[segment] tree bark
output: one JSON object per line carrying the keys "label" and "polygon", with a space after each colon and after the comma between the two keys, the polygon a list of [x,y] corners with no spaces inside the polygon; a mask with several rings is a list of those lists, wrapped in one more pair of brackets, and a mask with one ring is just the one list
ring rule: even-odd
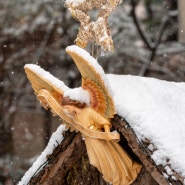
{"label": "tree bark", "polygon": [[64,135],[65,139],[57,146],[53,152],[48,158],[47,162],[43,168],[37,173],[32,177],[29,183],[31,185],[70,185],[77,184],[98,185],[98,184],[102,185],[106,185],[107,183],[103,180],[101,176],[102,176],[98,171],[98,170],[89,164],[89,161],[86,153],[86,149],[80,133],[76,134],[75,132],[66,132]]}

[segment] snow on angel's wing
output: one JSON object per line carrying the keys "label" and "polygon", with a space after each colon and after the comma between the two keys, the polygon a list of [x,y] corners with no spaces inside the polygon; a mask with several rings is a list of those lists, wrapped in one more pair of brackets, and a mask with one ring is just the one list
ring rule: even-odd
{"label": "snow on angel's wing", "polygon": [[30,81],[35,94],[38,95],[39,90],[42,89],[46,89],[50,91],[51,92],[57,92],[63,95],[64,91],[68,90],[69,88],[61,81],[52,75],[48,72],[43,69],[39,66],[35,64],[26,64],[24,68],[27,76],[29,80]]}
{"label": "snow on angel's wing", "polygon": [[47,90],[48,91],[54,95],[57,99],[62,101],[62,97],[65,91],[69,89],[64,83],[52,75],[48,72],[43,69],[39,66],[34,64],[26,64],[24,68],[27,76],[31,84],[35,94],[40,101],[43,106],[43,107],[47,109],[47,102],[45,102],[44,98],[40,96],[38,96],[39,91],[43,89]]}
{"label": "snow on angel's wing", "polygon": [[112,118],[114,116],[115,112],[114,104],[112,98],[109,93],[108,90],[107,86],[107,82],[105,74],[103,70],[96,60],[85,51],[77,46],[73,45],[74,46],[68,46],[66,50],[67,53],[72,57],[78,68],[82,76],[82,88],[88,91],[90,95],[90,103],[92,107],[93,108],[97,111],[103,115],[108,118]]}
{"label": "snow on angel's wing", "polygon": [[69,89],[63,82],[59,80],[48,72],[36,65],[31,64],[27,64],[26,66],[25,64],[25,71],[29,80],[31,83],[35,93],[37,97],[38,98],[45,109],[49,109],[55,114],[53,115],[57,115],[65,121],[68,127],[69,126],[72,130],[74,129],[89,137],[112,140],[118,141],[119,139],[119,134],[115,133],[108,133],[96,131],[88,129],[85,127],[80,123],[75,120],[64,111],[61,104],[62,100],[62,97],[65,91]]}

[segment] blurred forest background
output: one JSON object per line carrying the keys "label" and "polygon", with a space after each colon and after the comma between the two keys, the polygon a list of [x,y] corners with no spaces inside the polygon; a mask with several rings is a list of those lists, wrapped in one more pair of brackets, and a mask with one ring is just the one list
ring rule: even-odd
{"label": "blurred forest background", "polygon": [[[79,23],[73,19],[65,6],[63,0],[1,0],[0,3],[0,184],[7,185],[16,184],[37,157],[45,147],[53,131],[58,127],[60,123],[57,118],[53,118],[50,113],[42,109],[33,92],[24,72],[24,65],[28,63],[34,63],[39,65],[50,72],[55,76],[62,80],[70,87],[75,87],[80,85],[80,76],[70,57],[65,52],[66,47],[73,44],[77,34]],[[185,16],[183,10],[184,0],[173,0],[125,0],[112,14],[109,19],[111,29],[114,42],[114,51],[111,53],[101,53],[98,60],[103,67],[106,73],[139,75],[180,82],[185,81],[185,27],[181,17]]]}

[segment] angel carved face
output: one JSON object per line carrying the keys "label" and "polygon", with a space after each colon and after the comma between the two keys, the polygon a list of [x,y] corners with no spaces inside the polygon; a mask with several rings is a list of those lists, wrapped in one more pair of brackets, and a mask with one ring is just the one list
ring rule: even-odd
{"label": "angel carved face", "polygon": [[76,100],[73,100],[68,97],[63,97],[62,102],[62,106],[65,111],[65,109],[67,110],[69,114],[76,114],[80,113],[82,109],[86,107],[86,103],[83,103]]}

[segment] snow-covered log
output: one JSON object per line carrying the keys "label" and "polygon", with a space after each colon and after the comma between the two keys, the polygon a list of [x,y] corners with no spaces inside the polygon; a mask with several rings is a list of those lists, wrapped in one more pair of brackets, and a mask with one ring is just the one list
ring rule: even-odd
{"label": "snow-covered log", "polygon": [[[173,175],[175,176],[166,179],[167,174],[165,177],[166,171],[166,169],[160,165],[156,165],[156,164],[151,157],[151,152],[149,149],[152,145],[151,141],[147,140],[143,141],[139,141],[139,140],[136,135],[132,128],[130,127],[129,123],[124,120],[125,119],[117,115],[114,118],[112,121],[113,126],[125,137],[127,141],[129,146],[132,150],[138,157],[143,165],[145,169],[159,185],[166,185],[170,184],[177,185],[182,185],[183,179],[180,175],[174,172]],[[170,168],[167,169],[172,172],[172,169]],[[137,179],[137,183],[141,183],[138,181]]]}
{"label": "snow-covered log", "polygon": [[85,152],[85,146],[83,142],[81,140],[81,135],[73,132],[74,133],[70,133],[66,134],[65,139],[63,142],[56,147],[52,154],[48,155],[47,164],[44,165],[43,169],[39,171],[37,175],[32,176],[29,183],[31,185],[38,184],[49,185],[56,184],[54,185],[61,184],[65,184],[66,178],[65,180],[66,175],[70,169],[72,169],[74,165]]}
{"label": "snow-covered log", "polygon": [[115,128],[119,130],[127,139],[130,146],[134,152],[140,159],[143,164],[157,182],[162,185],[171,183],[172,184],[183,184],[185,175],[184,152],[184,143],[185,139],[184,137],[185,121],[184,117],[185,103],[185,83],[178,83],[165,81],[152,78],[147,78],[134,76],[114,75],[107,75],[111,89],[113,89],[112,93],[118,114],[127,121],[127,123],[123,121],[119,123],[119,118],[114,124]]}
{"label": "snow-covered log", "polygon": [[[68,132],[63,133],[64,138],[61,142],[56,140],[56,137],[52,136],[48,145],[44,151],[25,175],[19,183],[19,185],[27,185],[27,184],[31,185],[42,184],[46,185],[71,184],[74,182],[89,185],[107,185],[107,183],[103,180],[102,175],[96,168],[90,165],[86,152],[85,145],[80,133],[77,134],[73,132],[72,133]],[[158,185],[157,183],[146,169],[143,167],[142,171],[136,180],[133,185],[143,184],[148,185]],[[112,124],[120,125],[122,118],[116,116]],[[52,146],[55,148],[51,150],[51,143],[58,143],[58,145]],[[122,136],[122,142],[125,143],[125,138],[124,140]]]}

